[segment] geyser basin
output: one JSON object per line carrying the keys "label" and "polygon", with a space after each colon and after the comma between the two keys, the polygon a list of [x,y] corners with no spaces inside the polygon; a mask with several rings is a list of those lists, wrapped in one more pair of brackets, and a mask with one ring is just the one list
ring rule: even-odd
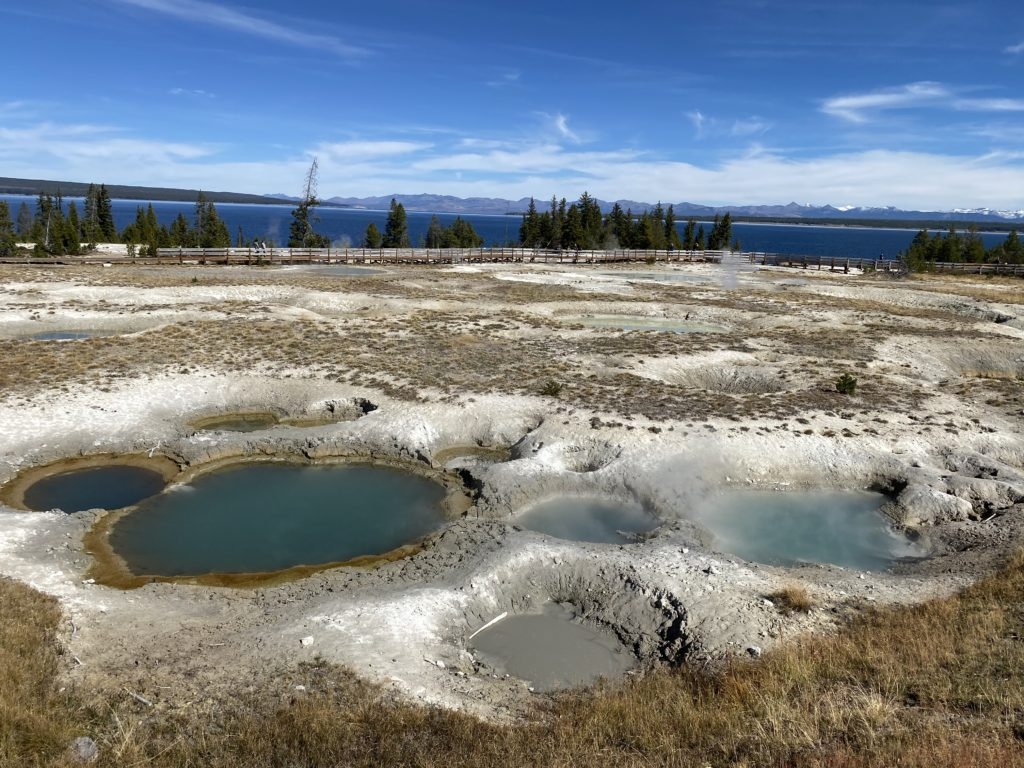
{"label": "geyser basin", "polygon": [[803,562],[825,563],[862,570],[883,570],[901,558],[922,555],[921,548],[893,530],[879,510],[886,499],[882,494],[865,492],[824,491],[789,492],[758,492],[738,491],[724,493],[709,501],[697,520],[714,535],[714,547],[735,554],[749,561],[771,564],[791,565]]}
{"label": "geyser basin", "polygon": [[25,488],[22,498],[24,506],[31,510],[42,511],[57,509],[70,513],[97,508],[110,510],[123,508],[159,493],[164,488],[165,478],[160,472],[150,468],[128,465],[109,464],[65,471],[43,477]]}
{"label": "geyser basin", "polygon": [[590,316],[564,317],[558,319],[571,323],[583,325],[590,327],[614,329],[628,331],[649,331],[679,333],[705,333],[722,332],[727,329],[721,326],[678,318],[662,318],[622,315],[594,315]]}
{"label": "geyser basin", "polygon": [[590,684],[601,678],[616,678],[632,667],[634,659],[614,636],[577,622],[571,609],[557,603],[548,603],[541,613],[510,616],[479,632],[471,641],[478,658],[500,673],[514,676],[530,683],[534,689],[547,692]]}
{"label": "geyser basin", "polygon": [[446,492],[440,485],[417,475],[387,467],[360,465],[316,466],[260,463],[231,466],[199,477],[187,485],[174,487],[116,520],[109,533],[110,546],[136,576],[186,577],[209,574],[262,573],[348,561],[362,557],[383,555],[439,529],[445,521],[442,502]]}
{"label": "geyser basin", "polygon": [[518,516],[514,521],[522,527],[565,540],[599,543],[621,544],[635,541],[637,536],[652,531],[659,525],[659,521],[639,505],[593,497],[566,496],[548,500],[529,509]]}

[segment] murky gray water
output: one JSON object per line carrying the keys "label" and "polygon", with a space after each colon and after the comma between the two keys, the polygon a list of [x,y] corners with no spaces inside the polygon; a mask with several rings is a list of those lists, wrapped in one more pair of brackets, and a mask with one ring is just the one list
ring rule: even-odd
{"label": "murky gray water", "polygon": [[417,540],[443,526],[443,488],[432,481],[394,468],[360,465],[311,466],[261,463],[236,466],[201,476],[189,485],[174,487],[140,505],[117,522],[110,533],[110,544],[136,575],[186,576],[213,573],[271,572],[299,565],[316,565],[381,554]]}
{"label": "murky gray water", "polygon": [[586,542],[620,544],[636,540],[636,536],[653,530],[661,523],[658,519],[647,512],[639,505],[599,498],[572,496],[563,496],[543,502],[518,515],[514,520],[517,525],[561,539]]}
{"label": "murky gray water", "polygon": [[508,674],[526,681],[538,691],[550,691],[587,685],[601,678],[616,679],[633,666],[634,658],[613,635],[576,622],[571,608],[550,602],[538,614],[521,614],[510,616],[476,635],[471,642],[477,656],[500,674]]}
{"label": "murky gray water", "polygon": [[715,548],[738,555],[746,560],[760,563],[790,565],[802,562],[826,563],[862,570],[883,570],[900,558],[922,556],[922,548],[893,530],[879,510],[886,498],[878,493],[833,491],[765,492],[724,492],[706,503],[697,516],[697,521],[713,534]]}
{"label": "murky gray water", "polygon": [[197,423],[197,428],[204,431],[253,432],[270,428],[278,424],[277,417],[269,413],[256,413],[252,414],[241,414],[233,415],[201,421]]}
{"label": "murky gray water", "polygon": [[68,471],[40,479],[25,491],[23,498],[26,508],[41,511],[56,509],[69,513],[92,509],[120,509],[159,493],[165,487],[165,481],[159,472],[141,467],[111,464]]}

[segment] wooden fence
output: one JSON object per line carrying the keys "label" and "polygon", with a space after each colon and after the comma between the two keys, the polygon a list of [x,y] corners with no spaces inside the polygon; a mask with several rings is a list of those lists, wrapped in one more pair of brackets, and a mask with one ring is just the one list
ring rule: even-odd
{"label": "wooden fence", "polygon": [[[902,272],[903,267],[900,261],[891,260],[747,252],[667,250],[550,250],[508,247],[451,249],[404,248],[396,249],[332,248],[313,249],[268,247],[260,249],[249,248],[160,248],[156,256],[122,255],[95,253],[80,256],[38,257],[27,255],[0,258],[0,263],[77,264],[208,265],[291,265],[366,264],[389,265],[414,264],[459,264],[512,262],[550,264],[675,263],[693,262],[764,265],[847,272],[851,269],[884,272]],[[1024,276],[1024,265],[935,262],[928,267],[936,271]]]}

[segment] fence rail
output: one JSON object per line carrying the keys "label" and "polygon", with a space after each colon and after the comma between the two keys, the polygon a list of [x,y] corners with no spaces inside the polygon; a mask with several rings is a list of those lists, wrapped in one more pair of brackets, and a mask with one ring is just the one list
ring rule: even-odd
{"label": "fence rail", "polygon": [[[901,261],[891,260],[750,252],[667,250],[551,250],[507,247],[452,249],[403,248],[398,249],[336,248],[160,248],[155,256],[127,255],[93,253],[80,256],[36,257],[31,255],[2,257],[0,263],[95,264],[105,263],[159,265],[189,264],[220,265],[407,264],[458,264],[515,262],[553,264],[605,264],[629,262],[668,263],[702,262],[780,266],[847,272],[851,269],[884,272],[901,272],[903,268]],[[928,265],[930,269],[944,272],[1024,276],[1024,265],[934,262]]]}

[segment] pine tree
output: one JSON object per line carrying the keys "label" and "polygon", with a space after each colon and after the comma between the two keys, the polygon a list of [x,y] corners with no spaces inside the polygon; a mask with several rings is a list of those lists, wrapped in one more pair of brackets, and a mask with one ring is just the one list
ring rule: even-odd
{"label": "pine tree", "polygon": [[382,244],[386,248],[410,248],[410,240],[408,230],[407,218],[404,206],[393,198],[391,202]]}
{"label": "pine tree", "polygon": [[670,203],[665,215],[664,229],[665,233],[666,247],[671,250],[678,250],[682,248],[682,244],[675,220],[674,206]]}
{"label": "pine tree", "polygon": [[484,238],[477,234],[471,224],[460,217],[456,217],[455,221],[446,230],[443,237],[444,247],[463,248],[471,248],[483,246]]}
{"label": "pine tree", "polygon": [[172,223],[169,231],[168,244],[173,246],[186,247],[193,247],[195,241],[187,220],[183,213],[179,213]]}
{"label": "pine tree", "polygon": [[684,231],[683,240],[683,248],[686,250],[694,250],[696,247],[696,223],[693,218],[689,218]]}
{"label": "pine tree", "polygon": [[82,232],[76,204],[72,201],[69,205],[68,215],[65,221],[63,236],[65,250],[68,254],[77,255],[81,253]]}
{"label": "pine tree", "polygon": [[444,247],[445,235],[445,230],[441,225],[437,216],[433,215],[429,223],[424,242],[425,248],[440,248]]}
{"label": "pine tree", "polygon": [[111,199],[107,190],[105,184],[101,184],[98,193],[96,207],[96,217],[100,236],[103,242],[117,242],[117,231],[113,216]]}
{"label": "pine tree", "polygon": [[11,218],[8,202],[0,200],[0,256],[9,256],[13,254],[16,248],[16,239],[14,223]]}
{"label": "pine tree", "polygon": [[382,236],[378,228],[374,222],[370,222],[368,225],[363,238],[363,247],[375,249],[382,247]]}
{"label": "pine tree", "polygon": [[520,242],[524,247],[531,248],[537,248],[541,243],[541,224],[540,217],[537,210],[534,198],[531,197],[527,212],[523,216],[523,221],[520,227]]}
{"label": "pine tree", "polygon": [[23,242],[31,239],[32,234],[33,220],[31,211],[27,203],[23,201],[20,205],[17,216],[17,236]]}

